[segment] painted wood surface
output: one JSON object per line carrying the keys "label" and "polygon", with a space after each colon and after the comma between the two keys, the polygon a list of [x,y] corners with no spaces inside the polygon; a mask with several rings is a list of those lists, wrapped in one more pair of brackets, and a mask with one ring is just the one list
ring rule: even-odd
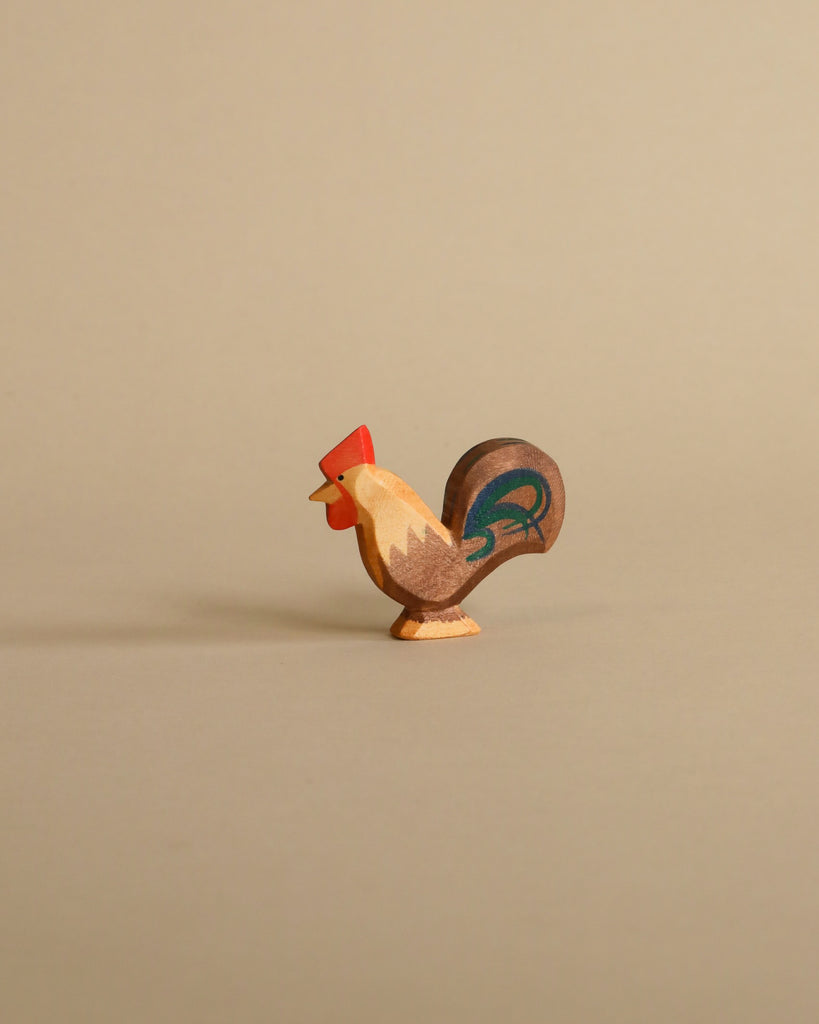
{"label": "painted wood surface", "polygon": [[513,438],[498,438],[482,442],[464,454],[453,469],[446,484],[442,514],[440,519],[402,479],[376,465],[369,429],[362,425],[330,451],[318,464],[327,479],[309,498],[325,504],[328,524],[338,530],[355,527],[360,555],[368,573],[378,588],[405,607],[390,630],[399,639],[434,639],[476,635],[481,628],[461,610],[460,603],[483,578],[508,559],[524,553],[544,553],[554,544],[564,519],[565,493],[559,469],[553,459],[529,442]]}

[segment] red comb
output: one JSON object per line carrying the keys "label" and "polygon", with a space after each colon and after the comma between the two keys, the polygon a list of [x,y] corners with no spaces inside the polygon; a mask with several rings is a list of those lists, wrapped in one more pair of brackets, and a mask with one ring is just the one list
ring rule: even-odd
{"label": "red comb", "polygon": [[332,480],[347,470],[362,464],[374,465],[374,452],[372,440],[368,428],[364,424],[354,431],[327,454],[319,463],[319,467],[326,476]]}

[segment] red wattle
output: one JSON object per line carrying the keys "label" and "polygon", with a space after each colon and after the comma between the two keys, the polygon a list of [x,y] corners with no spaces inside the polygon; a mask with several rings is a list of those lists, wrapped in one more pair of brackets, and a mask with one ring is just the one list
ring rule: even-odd
{"label": "red wattle", "polygon": [[329,526],[335,530],[342,530],[355,526],[359,520],[355,504],[350,494],[336,482],[336,485],[341,493],[341,497],[331,504],[326,505],[326,515]]}

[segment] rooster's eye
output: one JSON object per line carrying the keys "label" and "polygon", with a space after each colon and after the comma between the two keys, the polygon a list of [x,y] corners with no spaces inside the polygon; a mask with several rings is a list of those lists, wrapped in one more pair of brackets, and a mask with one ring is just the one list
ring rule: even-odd
{"label": "rooster's eye", "polygon": [[339,475],[338,475],[337,479],[340,481],[344,479],[344,478],[343,474]]}

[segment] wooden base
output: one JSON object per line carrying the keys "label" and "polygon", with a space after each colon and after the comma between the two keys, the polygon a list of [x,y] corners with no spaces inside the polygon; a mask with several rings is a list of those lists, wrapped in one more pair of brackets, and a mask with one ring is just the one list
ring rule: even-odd
{"label": "wooden base", "polygon": [[408,640],[441,639],[477,635],[481,628],[456,605],[445,609],[416,611],[405,608],[390,628],[391,634],[399,639]]}

